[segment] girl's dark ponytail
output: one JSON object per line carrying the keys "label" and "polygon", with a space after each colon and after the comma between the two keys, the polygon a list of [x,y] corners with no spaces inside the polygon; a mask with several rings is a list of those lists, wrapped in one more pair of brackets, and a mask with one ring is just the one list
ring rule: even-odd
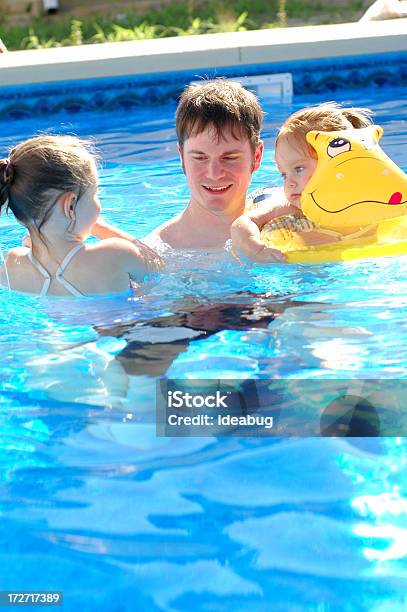
{"label": "girl's dark ponytail", "polygon": [[96,173],[95,157],[87,143],[73,136],[42,135],[27,140],[17,145],[11,149],[8,158],[0,159],[0,208],[5,207],[11,210],[19,222],[28,228],[34,228],[39,232],[51,215],[58,196],[65,192],[74,192],[79,200],[86,189],[97,180]]}
{"label": "girl's dark ponytail", "polygon": [[7,205],[9,198],[9,190],[12,183],[14,179],[14,167],[12,163],[9,158],[0,159],[0,211],[5,204]]}

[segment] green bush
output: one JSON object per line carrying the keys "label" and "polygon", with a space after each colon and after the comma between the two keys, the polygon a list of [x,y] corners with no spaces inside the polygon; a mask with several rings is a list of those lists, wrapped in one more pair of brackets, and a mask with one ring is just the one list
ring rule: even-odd
{"label": "green bush", "polygon": [[125,13],[119,17],[97,17],[81,21],[76,19],[64,21],[54,17],[47,17],[36,19],[28,26],[7,27],[0,22],[0,35],[9,50],[24,49],[32,49],[61,46],[148,39],[169,36],[184,36],[194,34],[241,31],[274,27],[291,21],[298,25],[298,20],[305,22],[322,23],[347,19],[353,20],[359,17],[369,0],[351,0],[344,5],[340,0],[334,0],[328,3],[317,0],[236,0],[232,2],[225,0],[189,0],[185,2],[174,2],[160,9],[151,10],[148,14]]}

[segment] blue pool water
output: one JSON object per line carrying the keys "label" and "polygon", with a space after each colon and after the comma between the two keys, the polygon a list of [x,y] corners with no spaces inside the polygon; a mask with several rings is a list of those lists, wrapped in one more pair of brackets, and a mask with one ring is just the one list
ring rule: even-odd
{"label": "blue pool water", "polygon": [[[168,253],[168,275],[150,279],[139,296],[132,300],[114,296],[96,300],[42,300],[1,290],[0,334],[1,436],[0,531],[0,590],[64,590],[66,609],[119,611],[148,610],[401,610],[407,607],[407,505],[406,446],[403,438],[361,439],[329,438],[157,438],[155,430],[155,377],[160,373],[179,379],[192,373],[211,378],[234,376],[263,379],[385,379],[397,385],[407,378],[407,259],[399,258],[320,266],[241,266],[225,253]],[[173,115],[176,106],[172,105],[114,113],[63,115],[2,123],[1,155],[15,142],[45,129],[94,137],[103,157],[101,201],[107,220],[140,237],[183,208],[189,197],[177,157]],[[193,342],[177,355],[162,347],[155,375],[142,359],[119,360],[128,343],[113,328],[172,316],[193,310],[215,334]],[[323,97],[374,109],[376,122],[384,127],[383,149],[407,171],[407,107],[405,87],[389,90],[340,91]],[[273,161],[272,143],[278,126],[296,108],[319,102],[323,96],[296,96],[293,105],[268,105],[264,133],[266,152],[262,168],[253,178],[252,188],[279,181]],[[262,327],[240,330],[237,324],[223,325],[224,305],[235,304],[271,306],[279,315]],[[2,251],[20,242],[23,231],[10,216],[0,219]],[[162,330],[162,344],[167,343],[168,331]]]}

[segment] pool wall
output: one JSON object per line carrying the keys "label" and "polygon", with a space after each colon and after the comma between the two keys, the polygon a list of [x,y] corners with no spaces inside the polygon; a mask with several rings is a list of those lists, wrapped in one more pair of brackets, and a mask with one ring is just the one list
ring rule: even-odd
{"label": "pool wall", "polygon": [[359,88],[370,85],[374,87],[407,85],[407,18],[384,22],[360,23],[256,31],[163,39],[6,53],[0,57],[0,116],[4,119],[14,119],[41,114],[102,110],[123,109],[176,99],[185,84],[199,77],[214,77],[219,75],[231,77],[270,73],[292,72],[295,94],[330,92],[346,87]]}

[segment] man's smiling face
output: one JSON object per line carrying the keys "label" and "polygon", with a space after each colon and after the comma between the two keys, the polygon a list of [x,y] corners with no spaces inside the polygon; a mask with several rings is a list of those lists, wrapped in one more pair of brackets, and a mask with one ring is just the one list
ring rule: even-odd
{"label": "man's smiling face", "polygon": [[189,187],[191,195],[191,204],[216,214],[237,216],[243,213],[247,192],[253,171],[258,169],[261,161],[263,145],[260,141],[254,153],[248,138],[236,138],[230,128],[226,128],[220,139],[214,128],[210,124],[205,130],[186,139],[180,152],[182,165]]}

